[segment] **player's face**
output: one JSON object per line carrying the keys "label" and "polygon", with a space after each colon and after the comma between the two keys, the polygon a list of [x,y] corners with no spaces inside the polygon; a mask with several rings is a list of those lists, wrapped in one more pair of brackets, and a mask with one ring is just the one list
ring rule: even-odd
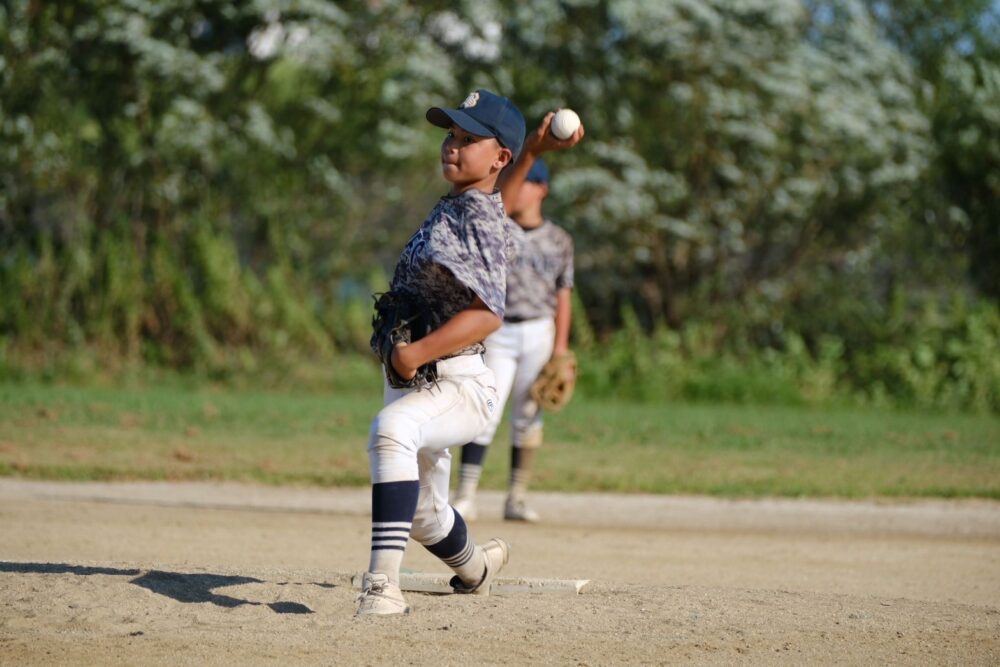
{"label": "player's face", "polygon": [[501,169],[510,161],[510,151],[502,147],[495,138],[475,135],[464,130],[456,125],[452,125],[441,146],[441,155],[442,171],[444,178],[453,184],[452,192],[459,192],[475,187],[479,187],[492,191],[496,176]]}
{"label": "player's face", "polygon": [[514,205],[509,211],[511,215],[515,216],[522,213],[528,213],[540,210],[543,201],[548,193],[548,187],[546,184],[529,181],[525,181],[521,186],[516,197]]}

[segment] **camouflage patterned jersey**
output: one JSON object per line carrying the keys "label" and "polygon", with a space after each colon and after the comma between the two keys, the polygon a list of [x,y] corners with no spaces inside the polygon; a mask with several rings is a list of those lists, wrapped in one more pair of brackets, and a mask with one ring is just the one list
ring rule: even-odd
{"label": "camouflage patterned jersey", "polygon": [[[500,318],[504,318],[508,260],[518,246],[518,232],[506,217],[499,192],[489,194],[473,189],[456,196],[443,196],[420,228],[407,243],[397,263],[391,285],[392,292],[424,304],[433,313],[432,320],[443,323],[470,306],[475,295],[479,296],[488,308]],[[447,356],[482,353],[485,349],[482,343],[477,343]]]}
{"label": "camouflage patterned jersey", "polygon": [[511,263],[509,270],[506,303],[506,316],[508,320],[515,321],[547,317],[554,317],[556,308],[556,291],[561,288],[572,288],[574,284],[573,256],[574,252],[572,238],[564,229],[547,220],[537,228],[524,230],[524,241],[517,256]]}

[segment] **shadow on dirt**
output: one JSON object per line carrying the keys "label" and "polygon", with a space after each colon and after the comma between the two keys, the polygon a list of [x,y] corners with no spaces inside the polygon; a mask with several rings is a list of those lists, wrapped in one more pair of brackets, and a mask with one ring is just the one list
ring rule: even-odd
{"label": "shadow on dirt", "polygon": [[[70,574],[82,576],[100,575],[136,577],[130,583],[183,603],[210,603],[218,606],[230,608],[246,605],[265,606],[280,614],[308,614],[313,612],[308,606],[299,603],[284,601],[269,603],[263,603],[215,593],[213,589],[230,586],[267,582],[252,577],[210,574],[169,572],[154,570],[143,573],[138,569],[130,569],[84,566],[59,563],[26,563],[0,562],[0,572],[39,574]],[[330,584],[316,584],[326,587]]]}

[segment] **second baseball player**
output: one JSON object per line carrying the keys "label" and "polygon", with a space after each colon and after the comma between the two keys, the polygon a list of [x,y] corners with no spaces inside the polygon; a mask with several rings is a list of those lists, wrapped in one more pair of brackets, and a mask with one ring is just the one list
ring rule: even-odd
{"label": "second baseball player", "polygon": [[486,365],[495,372],[499,402],[486,431],[462,448],[459,481],[453,506],[467,519],[474,520],[478,513],[475,497],[486,452],[502,419],[505,404],[510,400],[512,440],[508,492],[503,518],[514,521],[537,522],[540,517],[527,503],[526,496],[537,450],[543,442],[543,417],[539,405],[530,397],[530,387],[549,358],[568,353],[571,313],[571,291],[574,285],[573,240],[565,230],[543,216],[542,205],[549,191],[549,169],[538,156],[543,152],[570,148],[580,141],[585,133],[582,126],[567,139],[559,140],[548,130],[554,114],[549,113],[536,130],[527,137],[521,158],[510,170],[502,185],[503,200],[508,213],[526,232],[520,252],[509,268],[504,325],[486,339]]}

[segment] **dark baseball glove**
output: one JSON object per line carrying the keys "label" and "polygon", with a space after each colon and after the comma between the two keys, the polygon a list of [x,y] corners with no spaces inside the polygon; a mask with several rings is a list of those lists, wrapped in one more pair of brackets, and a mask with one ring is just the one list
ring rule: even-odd
{"label": "dark baseball glove", "polygon": [[437,377],[435,364],[429,363],[418,368],[414,378],[406,379],[399,375],[392,362],[392,354],[395,347],[400,342],[411,343],[429,334],[434,328],[434,321],[429,309],[412,298],[404,298],[392,291],[374,295],[373,333],[370,342],[371,348],[381,362],[389,385],[395,388],[410,388],[421,387],[436,381]]}
{"label": "dark baseball glove", "polygon": [[577,362],[575,354],[570,350],[563,354],[551,358],[542,369],[530,390],[531,397],[546,411],[556,412],[562,409],[570,400],[575,388],[577,373]]}

